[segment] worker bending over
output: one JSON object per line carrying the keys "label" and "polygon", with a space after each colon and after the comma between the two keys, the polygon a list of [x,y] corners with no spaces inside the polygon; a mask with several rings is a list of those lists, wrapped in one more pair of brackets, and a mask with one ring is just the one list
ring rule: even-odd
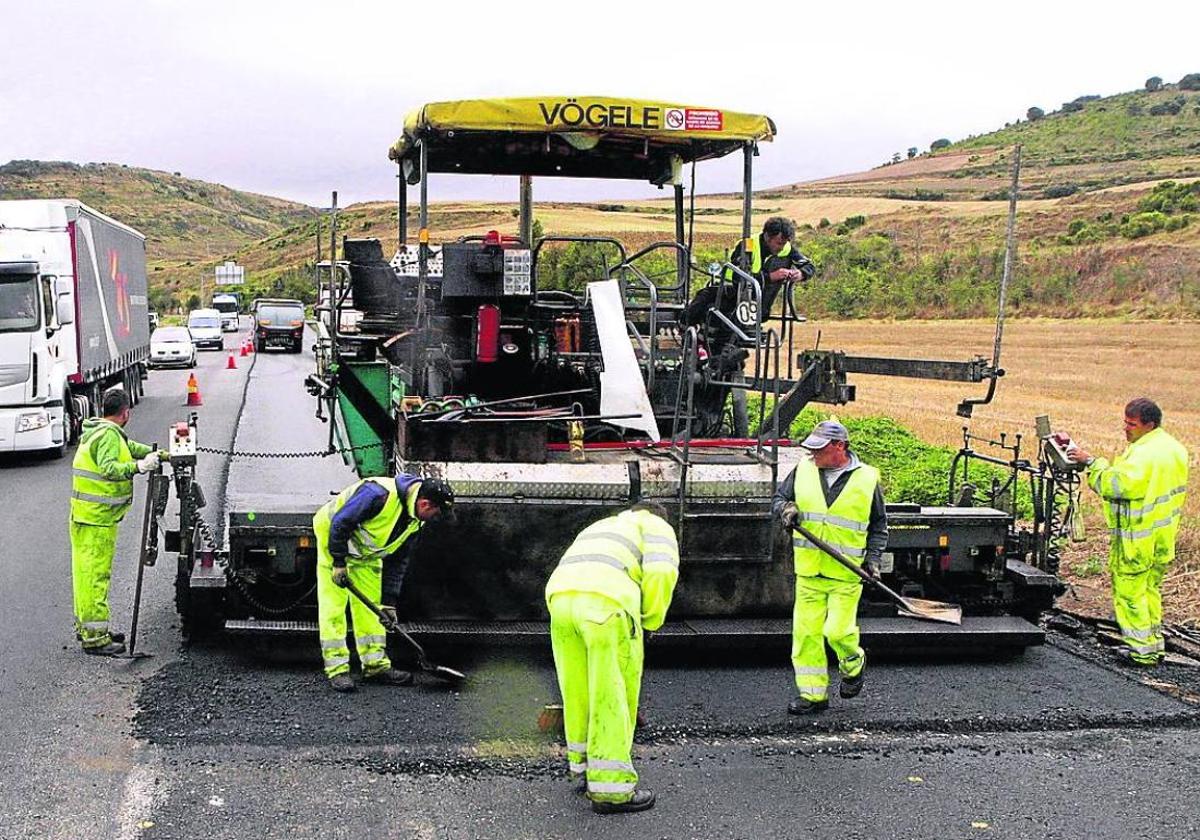
{"label": "worker bending over", "polygon": [[[811,460],[802,460],[776,490],[772,510],[787,528],[800,524],[872,575],[878,576],[878,563],[888,541],[886,510],[877,469],[862,462],[849,448],[849,433],[840,422],[826,421],[819,423],[801,445],[812,453]],[[865,675],[865,655],[860,645],[857,609],[863,586],[861,579],[799,534],[793,533],[796,592],[793,621],[792,663],[799,695],[788,704],[789,714],[814,714],[828,708],[828,673],[826,639],[837,656],[841,680],[838,692],[842,698],[854,698],[862,691]]]}
{"label": "worker bending over", "polygon": [[1110,532],[1110,565],[1114,610],[1124,644],[1118,655],[1132,664],[1153,667],[1165,656],[1162,622],[1161,584],[1167,569],[1176,555],[1176,540],[1185,500],[1188,477],[1188,453],[1181,443],[1161,428],[1162,410],[1151,400],[1144,397],[1131,400],[1124,409],[1124,430],[1129,446],[1112,462],[1072,445],[1066,453],[1074,462],[1086,464],[1085,480],[1105,502],[1105,520]]}
{"label": "worker bending over", "polygon": [[401,474],[394,478],[378,477],[355,482],[319,509],[312,520],[318,548],[317,575],[317,597],[320,641],[325,673],[334,691],[351,692],[356,686],[350,675],[350,653],[347,641],[346,610],[349,604],[357,652],[365,681],[404,686],[412,681],[412,673],[393,669],[386,652],[386,632],[377,615],[345,589],[348,581],[376,604],[381,600],[383,561],[398,550],[425,524],[450,511],[454,500],[452,487],[442,480]]}
{"label": "worker bending over", "polygon": [[583,530],[564,554],[545,587],[550,616],[552,647],[563,704],[568,763],[573,778],[582,777],[594,811],[605,814],[649,810],[656,799],[653,791],[637,788],[638,776],[632,764],[631,751],[636,722],[643,662],[643,631],[656,631],[663,623],[678,579],[679,557],[677,538],[661,505],[643,501],[618,514],[601,519]]}
{"label": "worker bending over", "polygon": [[157,469],[168,454],[128,438],[124,430],[130,416],[131,400],[124,388],[114,387],[104,392],[101,401],[102,417],[83,420],[80,442],[73,461],[69,527],[71,547],[75,630],[85,653],[111,657],[125,652],[124,635],[110,632],[108,594],[119,524],[133,503],[133,476]]}

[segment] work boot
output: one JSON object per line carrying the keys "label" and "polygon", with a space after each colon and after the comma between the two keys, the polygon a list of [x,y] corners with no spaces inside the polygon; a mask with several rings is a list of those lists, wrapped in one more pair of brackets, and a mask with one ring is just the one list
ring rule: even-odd
{"label": "work boot", "polygon": [[398,670],[399,669],[389,668],[384,670],[364,675],[364,681],[380,684],[398,686],[405,686],[413,683],[413,676],[411,672]]}
{"label": "work boot", "polygon": [[343,673],[329,678],[330,687],[335,691],[341,693],[348,693],[356,690],[356,686],[351,676],[347,673]]}
{"label": "work boot", "polygon": [[629,800],[621,802],[592,801],[592,810],[599,814],[608,814],[629,813],[648,810],[653,807],[656,798],[654,792],[648,789],[636,789]]}
{"label": "work boot", "polygon": [[1156,658],[1150,661],[1135,658],[1133,651],[1125,647],[1119,647],[1114,652],[1116,657],[1121,663],[1138,668],[1153,668],[1157,666],[1161,660]]}
{"label": "work boot", "polygon": [[789,714],[796,715],[816,714],[825,710],[828,708],[828,700],[811,701],[805,698],[798,696],[789,703],[787,710]]}
{"label": "work boot", "polygon": [[105,645],[92,647],[84,647],[83,650],[87,655],[113,657],[125,653],[127,647],[121,642],[112,641]]}
{"label": "work boot", "polygon": [[856,677],[842,677],[839,687],[839,696],[845,699],[851,699],[856,697],[861,693],[865,680],[865,666]]}
{"label": "work boot", "polygon": [[581,775],[578,778],[572,779],[572,788],[575,793],[580,794],[587,794],[587,781],[585,776]]}

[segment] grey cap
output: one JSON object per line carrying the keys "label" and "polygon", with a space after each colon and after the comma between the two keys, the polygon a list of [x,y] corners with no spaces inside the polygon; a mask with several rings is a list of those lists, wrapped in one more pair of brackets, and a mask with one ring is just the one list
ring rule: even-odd
{"label": "grey cap", "polygon": [[809,449],[822,449],[832,441],[849,441],[849,436],[846,427],[839,422],[831,420],[819,422],[809,436],[801,443],[802,447]]}

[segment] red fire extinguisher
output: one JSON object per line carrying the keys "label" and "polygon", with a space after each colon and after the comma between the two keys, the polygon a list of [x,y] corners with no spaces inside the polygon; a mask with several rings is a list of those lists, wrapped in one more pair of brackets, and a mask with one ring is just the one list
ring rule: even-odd
{"label": "red fire extinguisher", "polygon": [[476,360],[479,363],[493,363],[497,361],[498,356],[501,313],[500,308],[493,304],[485,304],[478,307],[477,316]]}

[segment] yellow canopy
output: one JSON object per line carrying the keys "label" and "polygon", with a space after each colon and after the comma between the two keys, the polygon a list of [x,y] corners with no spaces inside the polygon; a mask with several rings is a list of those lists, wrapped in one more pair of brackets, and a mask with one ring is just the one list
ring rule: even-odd
{"label": "yellow canopy", "polygon": [[722,156],[752,142],[773,140],[776,127],[768,117],[682,104],[597,96],[551,96],[430,103],[406,116],[403,135],[389,150],[391,160],[413,164],[421,141],[427,144],[429,171],[453,171],[498,174],[547,174],[572,176],[658,179],[666,159],[685,162]]}

